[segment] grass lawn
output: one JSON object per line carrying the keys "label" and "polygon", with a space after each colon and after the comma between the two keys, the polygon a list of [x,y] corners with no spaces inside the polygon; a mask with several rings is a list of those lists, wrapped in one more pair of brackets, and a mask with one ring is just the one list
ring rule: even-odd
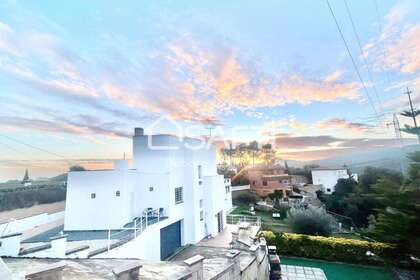
{"label": "grass lawn", "polygon": [[281,257],[281,264],[301,266],[314,267],[323,269],[328,279],[329,280],[354,280],[358,279],[369,280],[395,280],[390,270],[385,267],[356,265],[352,264],[330,262],[317,260],[309,259],[286,257]]}
{"label": "grass lawn", "polygon": [[[272,218],[272,212],[267,211],[255,210],[256,215],[254,216],[258,216],[262,218],[261,219],[263,225],[268,227],[272,230],[276,232],[290,232],[290,230],[283,220],[277,219]],[[249,209],[249,208],[245,206],[239,206],[231,212],[231,214],[236,215],[250,215],[248,214],[247,213]]]}

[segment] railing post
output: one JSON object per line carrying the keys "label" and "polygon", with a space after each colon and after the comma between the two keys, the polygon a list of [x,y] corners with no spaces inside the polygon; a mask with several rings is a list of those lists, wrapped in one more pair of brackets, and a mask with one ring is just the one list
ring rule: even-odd
{"label": "railing post", "polygon": [[157,222],[161,221],[160,220],[160,211],[158,208],[157,213],[158,218]]}
{"label": "railing post", "polygon": [[107,250],[108,254],[110,250],[110,245],[111,233],[111,229],[108,229],[108,235]]}
{"label": "railing post", "polygon": [[137,235],[137,218],[135,218],[134,221],[134,236],[136,239]]}

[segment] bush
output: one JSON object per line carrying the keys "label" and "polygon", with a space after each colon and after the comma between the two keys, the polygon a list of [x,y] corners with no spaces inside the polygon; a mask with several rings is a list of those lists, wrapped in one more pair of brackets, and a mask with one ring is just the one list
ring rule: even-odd
{"label": "bush", "polygon": [[284,219],[287,218],[287,214],[290,209],[290,206],[288,204],[280,203],[279,203],[273,211],[274,212],[278,212],[280,215],[280,219]]}
{"label": "bush", "polygon": [[4,211],[13,210],[13,209],[30,207],[34,205],[62,201],[66,199],[66,188],[63,186],[37,186],[35,187],[26,187],[16,188],[12,189],[0,190],[0,211]]}
{"label": "bush", "polygon": [[[279,254],[284,255],[288,255],[300,257],[322,259],[330,261],[340,261],[354,263],[368,263],[372,264],[379,263],[383,263],[385,259],[389,258],[392,254],[394,247],[388,244],[377,242],[371,242],[351,239],[330,237],[315,236],[287,233],[277,234],[270,231],[260,232],[260,236],[265,237],[268,245],[276,245]],[[366,252],[371,251],[376,256],[367,256]]]}
{"label": "bush", "polygon": [[256,203],[258,198],[256,194],[247,192],[248,193],[241,193],[236,197],[234,202],[237,204],[244,205],[254,204]]}
{"label": "bush", "polygon": [[313,235],[318,235],[327,236],[331,235],[333,228],[334,218],[330,215],[326,213],[323,209],[314,207],[310,207],[306,208],[292,208],[288,213],[288,217],[286,220],[286,222],[290,227],[294,233]]}

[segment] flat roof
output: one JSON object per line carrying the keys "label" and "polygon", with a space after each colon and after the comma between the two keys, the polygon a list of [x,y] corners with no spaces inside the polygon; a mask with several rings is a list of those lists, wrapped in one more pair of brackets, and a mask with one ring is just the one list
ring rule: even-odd
{"label": "flat roof", "polygon": [[36,205],[26,208],[20,208],[7,211],[0,212],[0,224],[9,222],[11,218],[12,219],[16,219],[17,220],[37,215],[45,213],[50,213],[48,214],[64,211],[65,209],[65,201],[59,201],[61,202],[57,202],[45,204],[40,204]]}
{"label": "flat roof", "polygon": [[331,168],[325,167],[327,168],[314,168],[310,170],[313,171],[326,171],[331,170],[329,171],[340,170],[346,170],[348,169],[343,167],[339,168]]}

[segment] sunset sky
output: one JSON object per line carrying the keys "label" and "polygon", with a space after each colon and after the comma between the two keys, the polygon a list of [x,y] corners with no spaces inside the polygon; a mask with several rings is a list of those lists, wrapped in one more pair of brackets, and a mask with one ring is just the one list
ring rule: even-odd
{"label": "sunset sky", "polygon": [[[283,158],[302,160],[321,159],[338,153],[397,146],[393,128],[387,126],[394,112],[407,108],[407,97],[402,92],[411,87],[415,106],[420,100],[420,1],[363,0],[346,0],[356,29],[355,35],[344,0],[329,0],[363,80],[359,79],[325,0],[221,1],[61,1],[47,0],[30,1],[4,0],[0,4],[0,181],[23,176],[24,169],[28,167],[33,177],[53,175],[66,170],[68,161],[81,163],[91,168],[109,167],[109,159],[131,157],[131,137],[134,126],[145,127],[157,123],[152,133],[178,133],[168,119],[174,120],[194,136],[206,135],[209,125],[220,138],[238,141],[266,140],[275,137],[278,149]],[[400,117],[401,125],[411,122]],[[239,134],[234,132],[238,126],[243,128]]]}

